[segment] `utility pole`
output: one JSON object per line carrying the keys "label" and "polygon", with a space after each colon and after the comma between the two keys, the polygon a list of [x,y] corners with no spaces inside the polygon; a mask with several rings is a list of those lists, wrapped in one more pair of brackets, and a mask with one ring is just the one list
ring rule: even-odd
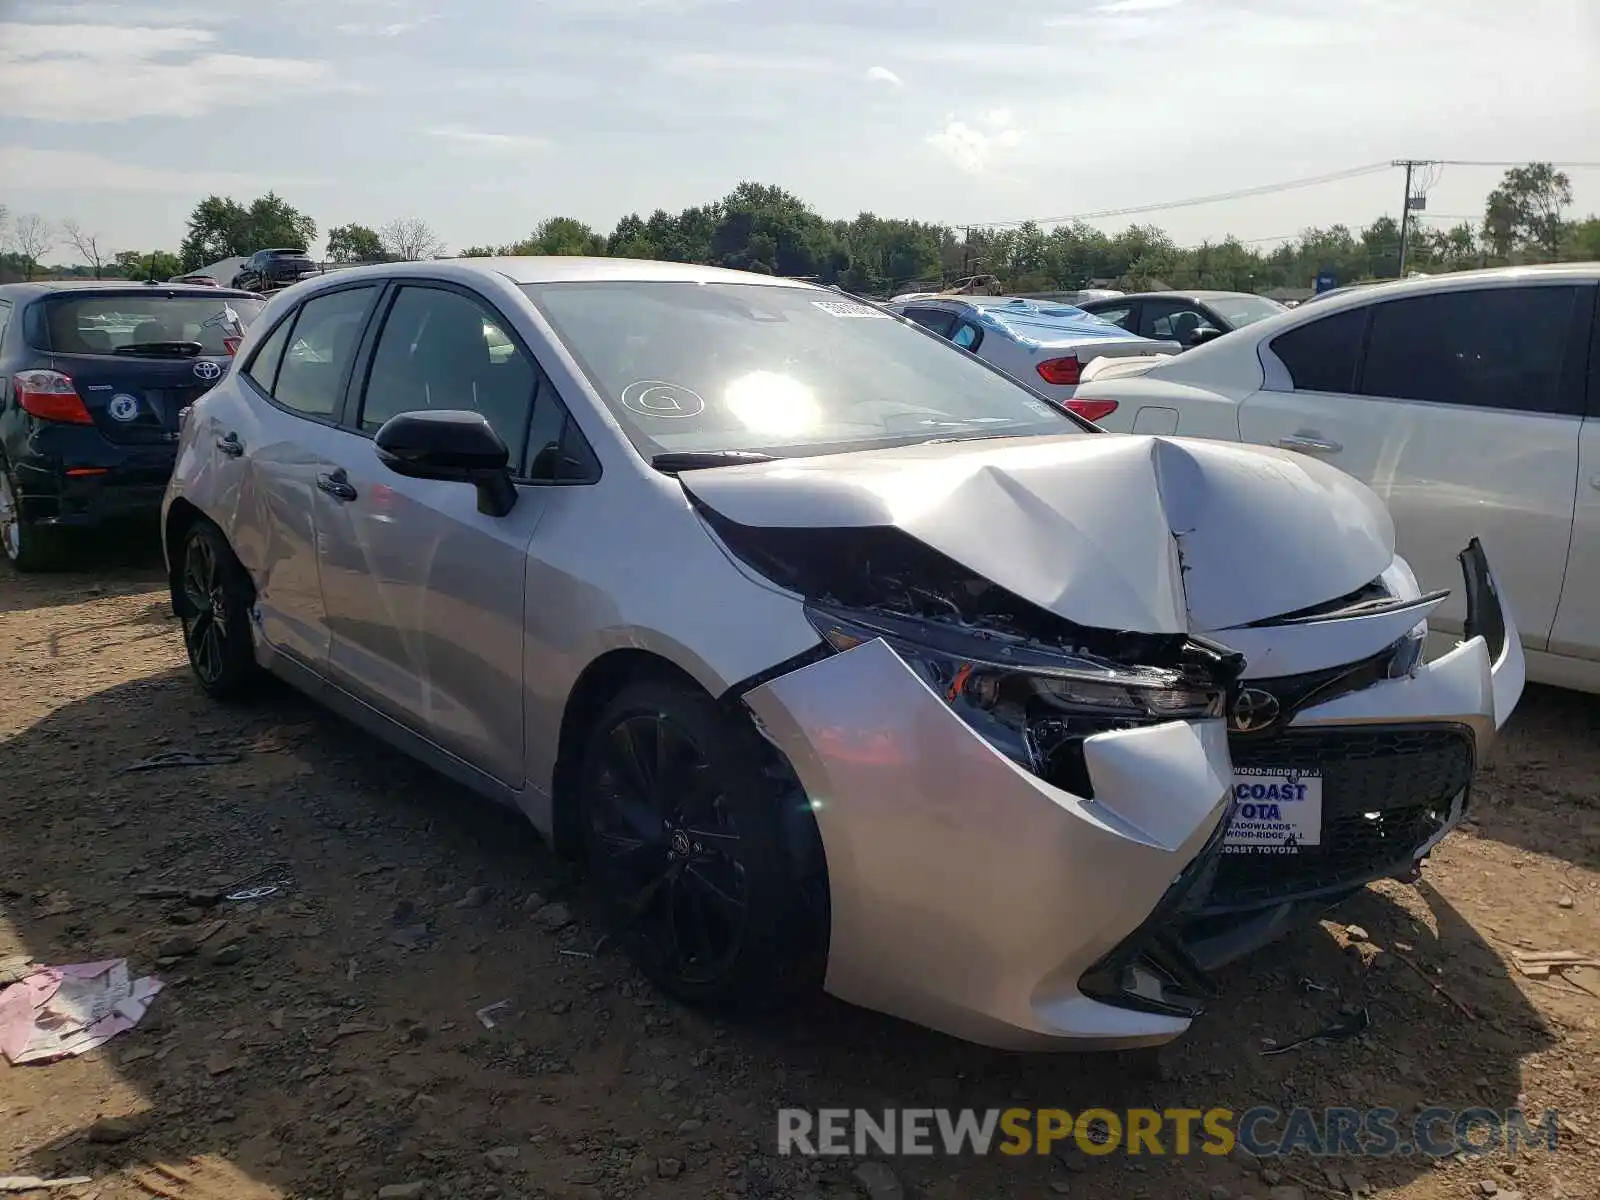
{"label": "utility pole", "polygon": [[1415,168],[1433,165],[1432,160],[1393,160],[1392,165],[1405,168],[1404,195],[1399,233],[1398,266],[1397,275],[1400,279],[1405,277],[1406,256],[1411,212],[1414,208],[1420,210],[1425,206],[1425,197],[1414,197],[1412,193],[1413,172]]}

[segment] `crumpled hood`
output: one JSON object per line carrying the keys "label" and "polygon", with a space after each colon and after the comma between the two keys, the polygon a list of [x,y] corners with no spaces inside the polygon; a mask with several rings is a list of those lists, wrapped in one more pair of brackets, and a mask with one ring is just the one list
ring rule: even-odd
{"label": "crumpled hood", "polygon": [[1214,632],[1293,612],[1344,596],[1378,577],[1395,556],[1393,523],[1379,499],[1365,485],[1323,463],[1283,451],[1210,441],[1142,436],[1080,435],[930,444],[687,472],[680,479],[688,493],[730,521],[753,527],[896,527],[993,582],[1068,620],[1091,627],[1146,633]]}

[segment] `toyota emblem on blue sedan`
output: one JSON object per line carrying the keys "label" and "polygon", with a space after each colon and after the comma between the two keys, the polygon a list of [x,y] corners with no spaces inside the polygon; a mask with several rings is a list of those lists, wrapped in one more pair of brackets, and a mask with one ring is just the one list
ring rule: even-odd
{"label": "toyota emblem on blue sedan", "polygon": [[202,360],[195,363],[193,369],[195,376],[204,381],[216,381],[222,373],[222,369],[217,363],[207,360]]}

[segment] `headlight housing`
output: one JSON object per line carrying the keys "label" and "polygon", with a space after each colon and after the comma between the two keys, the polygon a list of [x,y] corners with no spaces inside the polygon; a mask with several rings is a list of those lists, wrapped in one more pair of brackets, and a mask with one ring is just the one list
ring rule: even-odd
{"label": "headlight housing", "polygon": [[830,647],[840,652],[881,637],[975,732],[1021,767],[1077,795],[1093,797],[1082,753],[1083,740],[1096,733],[1175,720],[1222,717],[1228,687],[1220,678],[1200,680],[1191,672],[1176,668],[1125,665],[1049,647],[1007,635],[876,612],[866,613],[813,604],[806,606],[807,617]]}

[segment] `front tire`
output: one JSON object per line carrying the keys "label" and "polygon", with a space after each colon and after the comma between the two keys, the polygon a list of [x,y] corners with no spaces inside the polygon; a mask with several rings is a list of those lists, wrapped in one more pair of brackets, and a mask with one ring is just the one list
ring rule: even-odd
{"label": "front tire", "polygon": [[45,571],[57,564],[59,557],[59,535],[56,530],[40,526],[24,517],[21,510],[19,491],[8,467],[0,464],[0,551],[18,572],[27,573]]}
{"label": "front tire", "polygon": [[189,527],[182,541],[181,587],[183,602],[182,622],[185,645],[195,678],[205,692],[218,700],[236,700],[248,696],[258,684],[261,671],[255,660],[249,623],[253,593],[248,576],[218,527],[202,518]]}
{"label": "front tire", "polygon": [[797,801],[769,772],[760,738],[694,686],[648,680],[628,685],[605,708],[590,734],[582,763],[580,801],[584,854],[617,941],[642,972],[664,991],[688,1003],[727,1009],[762,1008],[819,985],[826,959],[827,919],[825,870],[797,851],[794,821],[786,822],[784,800]]}

